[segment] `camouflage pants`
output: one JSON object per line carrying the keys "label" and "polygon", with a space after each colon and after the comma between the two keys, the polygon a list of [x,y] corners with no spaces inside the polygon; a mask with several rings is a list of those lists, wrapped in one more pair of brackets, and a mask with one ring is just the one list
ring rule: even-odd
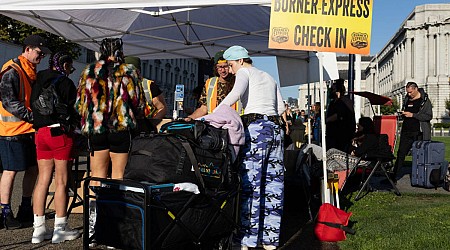
{"label": "camouflage pants", "polygon": [[241,244],[250,247],[255,247],[259,244],[278,246],[279,242],[280,227],[283,204],[284,178],[283,150],[283,142],[284,132],[280,127],[271,121],[260,119],[249,124],[245,131],[246,139],[246,143],[243,150],[243,163],[240,169],[242,180],[241,219],[241,227],[240,238]]}

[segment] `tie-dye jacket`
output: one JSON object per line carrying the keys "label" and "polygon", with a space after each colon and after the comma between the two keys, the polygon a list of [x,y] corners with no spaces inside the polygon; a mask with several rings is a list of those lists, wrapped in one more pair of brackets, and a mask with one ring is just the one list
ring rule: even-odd
{"label": "tie-dye jacket", "polygon": [[142,78],[137,72],[135,67],[131,64],[109,65],[112,73],[108,75],[108,64],[101,60],[89,65],[81,73],[76,99],[75,108],[81,116],[81,132],[85,135],[101,134],[107,131],[114,132],[129,130],[136,128],[136,116],[140,116],[145,103],[145,98],[142,86]]}

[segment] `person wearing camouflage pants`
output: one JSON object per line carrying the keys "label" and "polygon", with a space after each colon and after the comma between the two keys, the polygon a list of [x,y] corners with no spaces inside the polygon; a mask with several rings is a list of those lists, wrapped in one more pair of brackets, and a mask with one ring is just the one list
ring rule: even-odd
{"label": "person wearing camouflage pants", "polygon": [[241,216],[241,241],[242,245],[251,246],[255,247],[259,244],[268,245],[278,245],[279,241],[281,216],[283,204],[284,176],[283,153],[283,137],[284,133],[280,126],[269,120],[260,119],[249,124],[245,131],[246,139],[246,144],[243,150],[243,163],[240,170],[242,179]]}
{"label": "person wearing camouflage pants", "polygon": [[285,108],[279,87],[274,79],[268,73],[255,68],[247,50],[241,46],[236,45],[230,47],[224,52],[223,57],[227,62],[230,73],[234,74],[236,78],[233,88],[220,105],[232,106],[238,99],[243,103],[244,113],[241,118],[245,128],[245,144],[241,149],[241,155],[243,162],[240,169],[242,178],[241,223],[240,232],[237,236],[243,250],[261,245],[266,250],[276,249],[279,245],[279,241],[284,185],[284,173],[283,154],[284,132],[281,128],[283,124],[282,118]]}

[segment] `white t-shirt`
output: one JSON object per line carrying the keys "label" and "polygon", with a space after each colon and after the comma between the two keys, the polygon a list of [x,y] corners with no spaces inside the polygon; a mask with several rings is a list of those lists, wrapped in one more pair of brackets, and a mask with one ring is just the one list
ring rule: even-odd
{"label": "white t-shirt", "polygon": [[244,109],[244,114],[255,113],[269,115],[281,115],[285,109],[280,90],[275,80],[269,74],[254,67],[242,67],[237,72],[234,86],[231,91],[221,103],[230,106],[240,99]]}

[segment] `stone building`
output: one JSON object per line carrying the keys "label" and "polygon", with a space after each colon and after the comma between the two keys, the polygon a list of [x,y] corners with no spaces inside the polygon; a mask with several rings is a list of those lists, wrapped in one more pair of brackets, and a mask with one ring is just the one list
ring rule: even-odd
{"label": "stone building", "polygon": [[445,107],[445,101],[450,98],[450,90],[449,86],[450,82],[449,74],[450,68],[450,4],[428,4],[424,5],[416,6],[389,41],[385,45],[382,50],[375,55],[366,70],[366,90],[383,95],[389,96],[396,99],[400,105],[402,104],[406,93],[404,87],[408,81],[414,81],[427,92],[433,105],[433,123],[440,122],[449,122],[450,118]]}

